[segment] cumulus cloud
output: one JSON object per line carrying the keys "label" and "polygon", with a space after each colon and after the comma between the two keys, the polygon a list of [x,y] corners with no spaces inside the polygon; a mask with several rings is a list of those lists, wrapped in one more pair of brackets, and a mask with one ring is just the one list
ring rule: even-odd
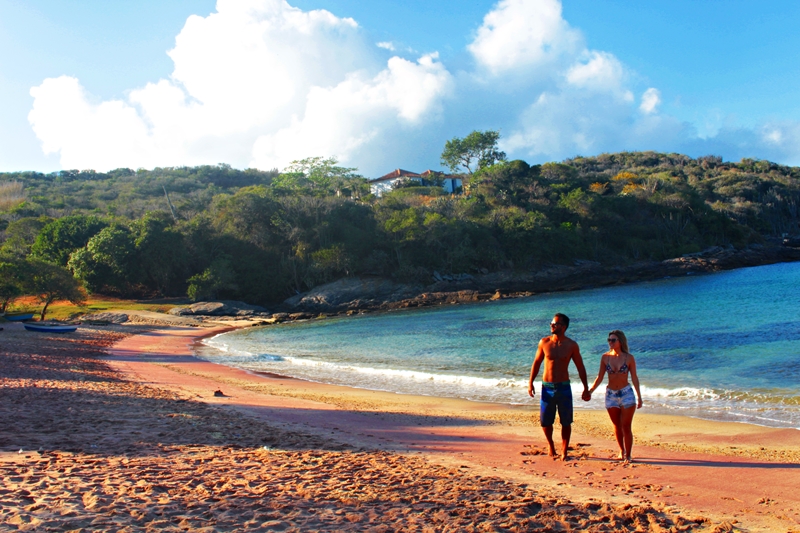
{"label": "cumulus cloud", "polygon": [[580,62],[570,67],[566,73],[567,82],[575,87],[594,91],[616,93],[628,101],[632,101],[633,97],[630,91],[624,89],[624,68],[618,59],[610,53],[595,51],[587,52],[588,60],[584,62]]}
{"label": "cumulus cloud", "polygon": [[[349,157],[354,149],[364,146],[368,139],[400,123],[419,124],[438,110],[448,85],[448,73],[432,54],[413,62],[396,57],[381,65],[372,45],[366,41],[354,19],[339,18],[324,10],[302,11],[281,0],[218,0],[216,12],[207,17],[191,16],[168,53],[175,65],[171,77],[128,92],[126,99],[97,103],[75,78],[51,78],[30,90],[35,102],[28,118],[46,153],[59,152],[63,167],[107,169],[121,166],[144,167],[225,162],[244,167],[255,163],[268,169],[288,163],[285,153]],[[264,149],[277,134],[297,132],[312,143],[286,151],[287,142],[272,142],[282,150]]]}
{"label": "cumulus cloud", "polygon": [[[609,52],[588,49],[581,33],[562,18],[561,3],[557,0],[502,0],[486,17],[474,40],[468,47],[480,68],[489,73],[495,84],[511,79],[519,96],[515,99],[517,120],[509,120],[503,131],[502,148],[513,157],[548,159],[595,153],[611,148],[630,149],[654,128],[654,121],[644,121],[637,111],[626,68],[618,58]],[[683,130],[679,124],[669,124],[669,132]]]}
{"label": "cumulus cloud", "polygon": [[451,77],[434,55],[427,55],[415,63],[396,57],[389,60],[387,68],[371,79],[357,73],[332,88],[315,87],[309,92],[303,116],[294,118],[291,125],[272,134],[260,136],[254,145],[255,166],[283,166],[310,153],[335,153],[344,163],[357,164],[355,154],[377,137],[394,133],[400,126],[417,125],[439,110],[438,103],[441,97],[449,88]]}
{"label": "cumulus cloud", "polygon": [[238,167],[283,168],[293,160],[313,156],[332,156],[372,177],[394,168],[436,168],[444,141],[476,129],[500,129],[501,147],[511,157],[537,162],[608,151],[652,149],[682,151],[691,155],[717,153],[729,157],[800,158],[800,124],[774,123],[748,129],[726,125],[701,139],[696,127],[663,113],[659,88],[639,86],[620,58],[606,51],[589,49],[582,34],[563,18],[560,0],[500,0],[485,16],[467,49],[474,61],[467,69],[452,73],[436,54],[401,58],[391,41],[371,43],[356,21],[322,10],[303,11],[282,0],[218,0],[214,14],[189,17],[168,54],[175,66],[171,76],[128,91],[123,98],[99,102],[72,76],[51,77],[30,90],[35,102],[28,118],[46,153],[58,153],[63,167],[100,169],[229,163]]}
{"label": "cumulus cloud", "polygon": [[494,9],[485,16],[475,38],[468,48],[480,66],[495,75],[512,71],[544,71],[556,67],[563,57],[572,55],[582,47],[583,38],[580,32],[570,27],[562,17],[562,8],[560,0],[501,0]]}
{"label": "cumulus cloud", "polygon": [[653,88],[649,88],[644,92],[639,109],[646,114],[651,114],[656,112],[657,108],[661,101],[660,92],[658,89]]}

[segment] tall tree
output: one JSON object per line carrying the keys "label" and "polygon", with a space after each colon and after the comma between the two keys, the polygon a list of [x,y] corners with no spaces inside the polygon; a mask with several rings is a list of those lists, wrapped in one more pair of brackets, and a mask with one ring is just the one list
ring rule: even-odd
{"label": "tall tree", "polygon": [[500,137],[500,132],[492,130],[482,131],[475,130],[463,139],[456,137],[446,142],[445,147],[441,155],[441,162],[456,173],[461,166],[471,175],[478,170],[490,166],[495,163],[506,159],[506,154],[498,149],[497,144]]}
{"label": "tall tree", "polygon": [[64,267],[39,260],[30,260],[28,263],[30,271],[26,284],[28,285],[26,292],[35,295],[37,299],[43,306],[40,317],[41,321],[45,319],[46,313],[50,304],[58,300],[66,300],[79,306],[85,302],[85,294],[80,284],[73,276],[71,272]]}
{"label": "tall tree", "polygon": [[23,269],[20,265],[20,261],[12,259],[8,261],[0,261],[0,313],[5,313],[9,305],[17,298],[24,294],[24,285],[22,275]]}
{"label": "tall tree", "polygon": [[359,184],[365,181],[363,177],[357,174],[357,168],[343,167],[339,166],[336,158],[325,158],[317,156],[294,161],[284,171],[276,182],[282,184],[281,180],[304,184],[317,193],[332,193],[338,196],[342,196],[345,190],[355,197],[359,190]]}
{"label": "tall tree", "polygon": [[52,221],[42,228],[32,246],[31,254],[36,257],[65,266],[66,266],[71,253],[87,244],[90,238],[109,225],[95,216],[77,215],[71,215]]}

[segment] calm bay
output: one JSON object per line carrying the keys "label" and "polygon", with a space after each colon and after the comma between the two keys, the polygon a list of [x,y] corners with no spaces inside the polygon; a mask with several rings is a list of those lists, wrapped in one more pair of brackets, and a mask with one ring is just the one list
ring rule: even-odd
{"label": "calm bay", "polygon": [[[527,378],[539,338],[549,333],[549,322],[555,312],[565,313],[572,319],[567,335],[579,342],[591,383],[597,374],[600,356],[607,349],[606,336],[611,329],[623,329],[637,361],[645,408],[651,412],[678,414],[712,420],[738,421],[774,427],[800,428],[800,263],[783,263],[716,273],[565,293],[555,293],[484,303],[308,321],[233,331],[205,340],[197,354],[209,360],[254,371],[274,373],[319,382],[377,390],[535,406],[537,401],[527,396]],[[577,400],[576,407],[603,409],[603,386],[588,404]],[[572,366],[573,388],[579,393],[581,386]]]}

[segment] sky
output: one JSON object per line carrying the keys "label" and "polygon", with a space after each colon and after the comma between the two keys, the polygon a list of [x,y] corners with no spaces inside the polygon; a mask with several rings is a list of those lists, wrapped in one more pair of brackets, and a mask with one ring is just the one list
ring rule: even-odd
{"label": "sky", "polygon": [[295,160],[316,156],[331,157],[371,178],[401,167],[408,170],[442,169],[440,155],[446,141],[479,130],[499,130],[501,147],[509,156],[532,164],[617,151],[648,150],[719,156],[734,162],[746,157],[800,166],[800,34],[794,27],[800,18],[800,2],[789,0],[505,0],[371,0],[105,0],[0,0],[0,172],[31,170],[142,168],[226,163],[238,168],[283,169]]}

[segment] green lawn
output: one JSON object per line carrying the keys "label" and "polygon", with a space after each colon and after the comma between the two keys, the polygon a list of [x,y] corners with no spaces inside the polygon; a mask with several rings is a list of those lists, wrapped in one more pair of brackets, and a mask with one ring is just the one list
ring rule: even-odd
{"label": "green lawn", "polygon": [[[185,298],[145,300],[126,300],[99,296],[89,298],[84,306],[77,306],[67,302],[55,302],[48,307],[46,319],[60,320],[74,318],[84,314],[89,314],[119,310],[142,310],[166,313],[172,307],[187,305],[191,302]],[[36,319],[42,307],[32,299],[18,299],[8,311],[13,312],[29,311],[37,313]]]}

